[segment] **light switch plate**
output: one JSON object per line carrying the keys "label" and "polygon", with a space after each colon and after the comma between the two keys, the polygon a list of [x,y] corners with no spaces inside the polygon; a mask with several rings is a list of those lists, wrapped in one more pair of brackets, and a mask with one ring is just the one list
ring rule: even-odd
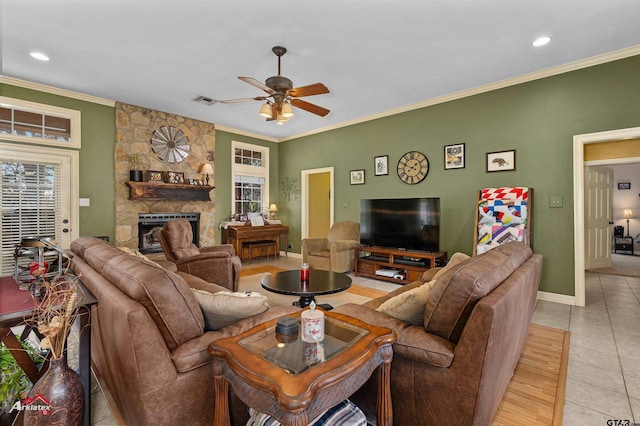
{"label": "light switch plate", "polygon": [[551,195],[550,198],[550,203],[549,201],[550,208],[562,208],[563,206],[563,197],[560,195]]}
{"label": "light switch plate", "polygon": [[80,198],[79,201],[79,206],[90,206],[90,199],[88,198]]}

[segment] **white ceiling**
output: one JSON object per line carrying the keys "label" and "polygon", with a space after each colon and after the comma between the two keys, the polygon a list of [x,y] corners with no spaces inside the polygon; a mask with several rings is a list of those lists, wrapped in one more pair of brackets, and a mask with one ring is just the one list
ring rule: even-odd
{"label": "white ceiling", "polygon": [[[464,90],[640,45],[640,0],[628,0],[278,0],[2,0],[2,54],[1,71],[3,75],[195,118],[227,127],[274,138],[283,138],[331,127]],[[303,99],[332,110],[324,119],[301,110],[283,127],[266,121],[257,114],[262,103],[256,101],[227,105],[202,105],[191,100],[198,95],[221,99],[261,96],[264,92],[237,79],[246,75],[261,81],[277,73],[277,59],[270,49],[277,44],[289,49],[282,59],[282,74],[292,79],[296,87],[323,81],[332,93]],[[532,40],[541,35],[553,37],[551,43],[538,49],[531,46]],[[28,56],[31,51],[42,51],[52,59],[41,63]]]}

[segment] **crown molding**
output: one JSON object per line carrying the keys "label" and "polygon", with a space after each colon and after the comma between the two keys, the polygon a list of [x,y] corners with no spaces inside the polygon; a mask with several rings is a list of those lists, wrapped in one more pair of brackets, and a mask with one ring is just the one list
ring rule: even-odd
{"label": "crown molding", "polygon": [[224,131],[235,134],[259,139],[267,141],[279,143],[277,142],[281,141],[277,138],[246,131],[237,129],[222,125],[214,124],[216,130]]}
{"label": "crown molding", "polygon": [[79,100],[107,106],[111,107],[115,107],[115,101],[103,98],[63,89],[58,88],[38,83],[31,82],[11,77],[0,75],[0,83],[38,91],[62,96]]}
{"label": "crown molding", "polygon": [[633,56],[640,55],[640,45],[628,48],[589,58],[511,78],[442,96],[377,113],[325,127],[277,139],[282,142],[329,131],[406,112],[472,96],[536,80],[561,74],[618,60]]}
{"label": "crown molding", "polygon": [[[215,124],[215,128],[219,130],[276,143],[298,139],[304,137],[399,114],[476,95],[540,79],[602,64],[634,56],[640,55],[640,45],[638,45],[585,59],[527,74],[461,91],[377,113],[368,115],[321,128],[284,137],[278,138],[228,127],[223,125]],[[89,95],[10,77],[0,75],[0,83],[8,84],[108,106],[115,107],[115,101]]]}

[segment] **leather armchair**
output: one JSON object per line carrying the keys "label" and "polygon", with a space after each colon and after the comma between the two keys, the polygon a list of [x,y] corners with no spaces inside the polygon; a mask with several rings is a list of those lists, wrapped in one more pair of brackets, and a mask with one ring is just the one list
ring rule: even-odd
{"label": "leather armchair", "polygon": [[156,236],[162,247],[165,257],[176,265],[178,270],[198,277],[206,281],[220,285],[233,291],[237,291],[241,267],[241,261],[231,244],[224,244],[199,248],[193,244],[193,233],[190,223],[184,219],[178,219],[166,222]]}
{"label": "leather armchair", "polygon": [[347,221],[334,223],[329,232],[327,238],[310,238],[302,240],[302,248],[303,262],[308,263],[310,267],[325,270],[337,272],[347,272],[353,270],[355,263],[355,247],[360,246],[360,224],[354,222]]}

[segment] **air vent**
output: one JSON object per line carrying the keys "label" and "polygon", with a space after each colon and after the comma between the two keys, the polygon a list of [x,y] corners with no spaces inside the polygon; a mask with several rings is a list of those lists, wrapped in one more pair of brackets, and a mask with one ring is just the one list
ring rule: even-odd
{"label": "air vent", "polygon": [[217,101],[211,98],[204,96],[198,96],[192,99],[192,100],[196,102],[208,105],[212,105],[216,103]]}

